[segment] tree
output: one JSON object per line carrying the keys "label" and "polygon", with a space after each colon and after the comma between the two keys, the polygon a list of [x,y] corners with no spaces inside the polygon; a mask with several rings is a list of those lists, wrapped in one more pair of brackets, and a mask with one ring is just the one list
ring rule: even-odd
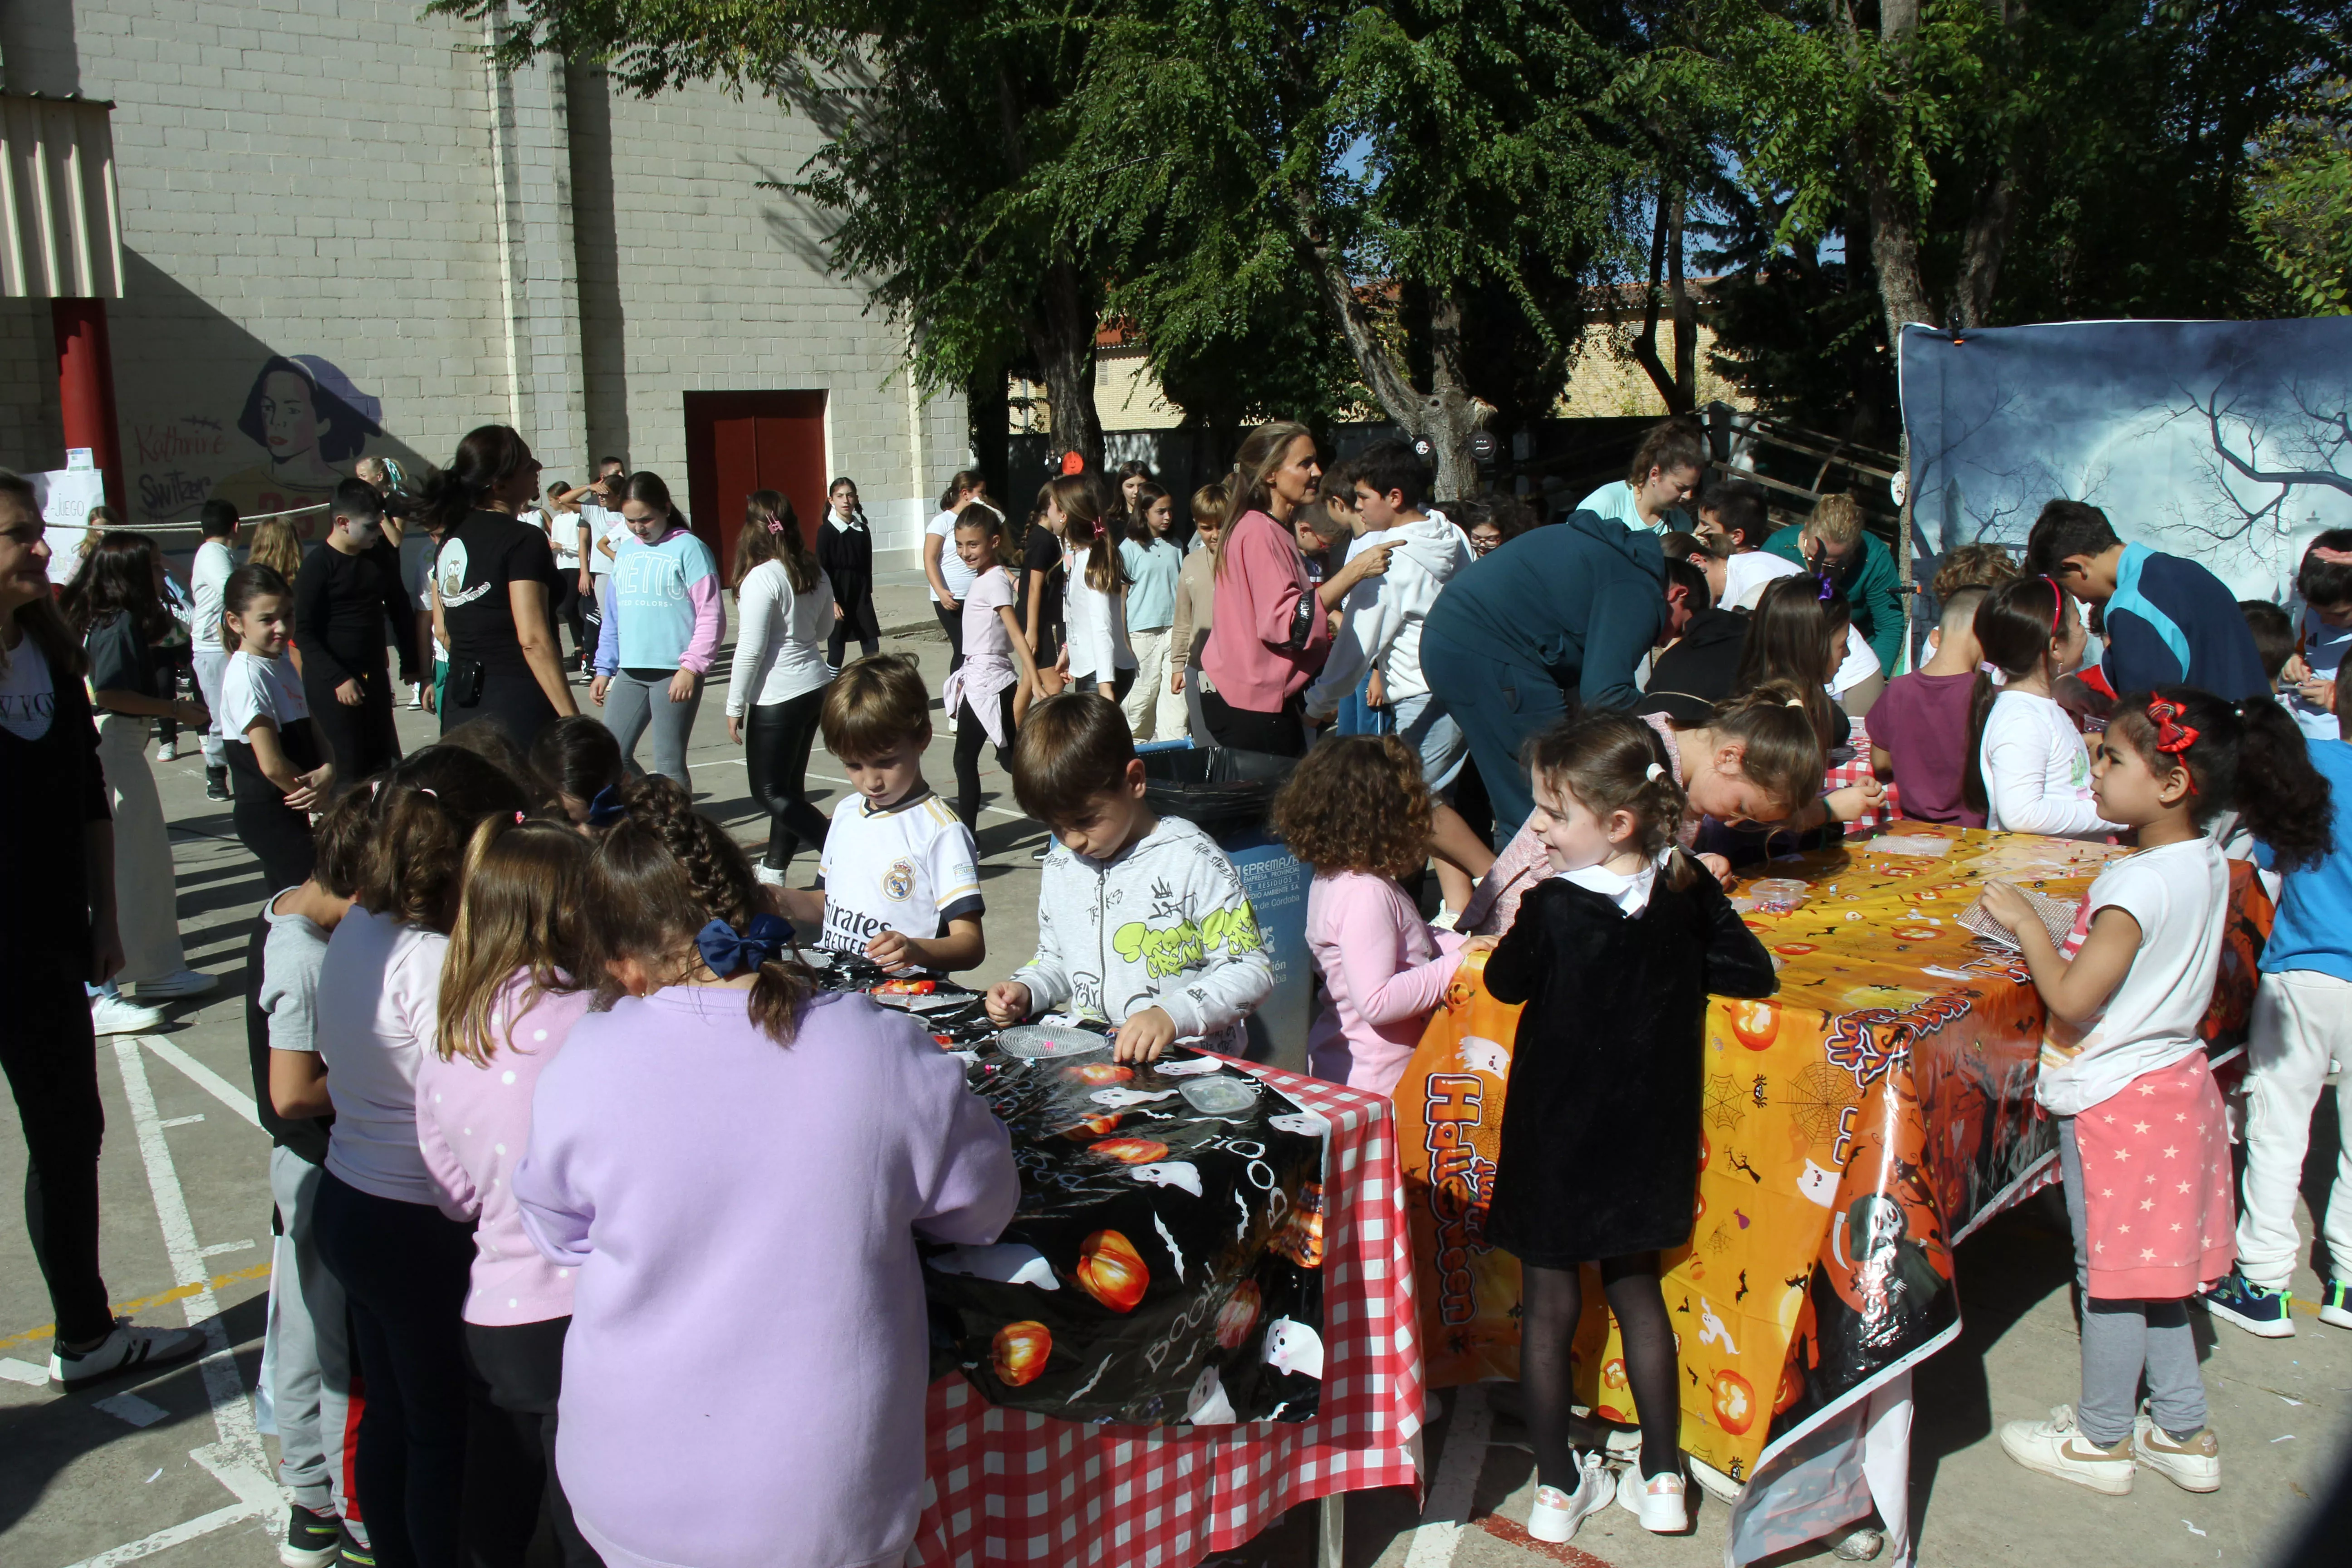
{"label": "tree", "polygon": [[2264,135],[2249,180],[2247,218],[2263,254],[2286,282],[2302,308],[2312,314],[2352,314],[2352,83],[2338,79],[2317,91],[2305,112],[2280,121]]}

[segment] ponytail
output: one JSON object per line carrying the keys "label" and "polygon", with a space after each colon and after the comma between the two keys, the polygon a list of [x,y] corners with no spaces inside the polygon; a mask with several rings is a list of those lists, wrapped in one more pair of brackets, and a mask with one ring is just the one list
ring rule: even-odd
{"label": "ponytail", "polygon": [[1115,593],[1126,581],[1113,529],[1105,522],[1105,510],[1100,491],[1091,476],[1080,474],[1055,477],[1047,487],[1066,519],[1066,540],[1073,548],[1083,542],[1088,547],[1083,578],[1087,585],[1105,595]]}
{"label": "ponytail", "polygon": [[2160,779],[2177,765],[2189,773],[2191,821],[2201,829],[2224,810],[2235,809],[2248,833],[2272,849],[2274,868],[2285,873],[2324,859],[2334,849],[2332,788],[2310,761],[2307,742],[2293,718],[2275,701],[2259,696],[2233,704],[2195,689],[2173,685],[2121,698],[2108,724],[2107,736],[2132,748]]}
{"label": "ponytail", "polygon": [[422,491],[422,516],[427,529],[440,534],[453,530],[472,511],[481,508],[496,486],[520,471],[530,459],[530,448],[517,431],[509,426],[494,425],[477,427],[462,439],[449,466],[428,478]]}
{"label": "ponytail", "polygon": [[1968,742],[1962,779],[1962,800],[1974,812],[1989,810],[1989,793],[1979,758],[1984,730],[1999,690],[1985,665],[2010,680],[2023,679],[2044,666],[2073,601],[2048,575],[2018,576],[1993,585],[1979,603],[1971,626],[1982,653],[1982,662],[1971,686]]}
{"label": "ponytail", "polygon": [[1802,694],[1788,681],[1771,680],[1716,706],[1704,726],[1717,740],[1736,740],[1743,746],[1739,773],[1778,805],[1795,810],[1818,798],[1822,793],[1826,760]]}

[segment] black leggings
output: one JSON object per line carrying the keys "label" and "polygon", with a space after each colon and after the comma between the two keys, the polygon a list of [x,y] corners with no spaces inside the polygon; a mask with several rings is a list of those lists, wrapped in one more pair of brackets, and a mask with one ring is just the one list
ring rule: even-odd
{"label": "black leggings", "polygon": [[[1574,1397],[1570,1349],[1582,1311],[1580,1270],[1523,1267],[1521,1377],[1539,1483],[1572,1494],[1578,1484],[1577,1462],[1570,1442]],[[1678,1472],[1680,1412],[1676,1351],[1658,1276],[1658,1254],[1648,1252],[1599,1261],[1609,1308],[1617,1319],[1629,1384],[1642,1425],[1641,1472],[1646,1476]]]}
{"label": "black leggings", "polygon": [[950,673],[961,668],[964,658],[962,645],[962,614],[961,605],[952,612],[944,605],[934,602],[935,615],[947,637],[951,652],[948,669]]}
{"label": "black leggings", "polygon": [[771,870],[784,871],[800,847],[821,847],[830,824],[806,799],[805,774],[827,688],[822,686],[780,703],[751,705],[745,717],[744,740],[750,788],[753,799],[771,817],[768,844],[761,863]]}
{"label": "black leggings", "polygon": [[387,1199],[360,1191],[326,1170],[320,1182],[315,1225],[320,1256],[346,1292],[366,1398],[357,1436],[356,1483],[363,1512],[381,1568],[457,1568],[470,1399],[461,1318],[474,1252],[473,1226],[448,1219],[435,1206]]}
{"label": "black leggings", "polygon": [[[988,743],[987,732],[968,695],[959,701],[953,763],[958,787],[958,813],[968,831],[976,831],[981,793],[980,759],[982,747]],[[1011,770],[1010,743],[1014,732],[1013,709],[1016,688],[1009,685],[996,695],[1001,732],[1006,737],[1006,743],[994,748],[998,763],[1009,775]]]}
{"label": "black leggings", "polygon": [[524,1563],[543,1498],[564,1568],[602,1568],[602,1559],[581,1536],[554,1465],[563,1343],[571,1319],[565,1318],[517,1325],[464,1325],[466,1346],[472,1369],[487,1389],[488,1405],[475,1409],[467,1456],[466,1535],[472,1561],[488,1565]]}
{"label": "black leggings", "polygon": [[88,955],[52,949],[0,954],[0,971],[9,999],[9,1017],[0,1025],[0,1060],[16,1104],[27,1153],[24,1208],[30,1244],[52,1301],[58,1339],[71,1344],[103,1337],[111,1328],[112,1316],[100,1267],[100,1156],[104,1123],[89,1005],[81,980],[90,965]]}
{"label": "black leggings", "polygon": [[1302,700],[1294,696],[1278,711],[1267,712],[1241,709],[1229,704],[1219,693],[1204,689],[1202,693],[1202,713],[1212,740],[1220,747],[1234,750],[1258,752],[1284,757],[1302,757],[1307,750]]}
{"label": "black leggings", "polygon": [[[307,814],[286,805],[284,793],[261,770],[252,744],[240,738],[231,738],[225,746],[233,788],[232,822],[238,839],[259,862],[268,889],[274,893],[308,880],[315,866],[315,846]],[[280,729],[278,743],[297,773],[312,772],[321,761],[310,721],[305,718]]]}
{"label": "black leggings", "polygon": [[568,626],[572,632],[574,660],[593,653],[593,649],[583,632],[585,602],[579,592],[577,569],[559,567],[556,571],[556,584],[550,593],[548,602],[551,644],[561,661],[562,646],[560,628]]}

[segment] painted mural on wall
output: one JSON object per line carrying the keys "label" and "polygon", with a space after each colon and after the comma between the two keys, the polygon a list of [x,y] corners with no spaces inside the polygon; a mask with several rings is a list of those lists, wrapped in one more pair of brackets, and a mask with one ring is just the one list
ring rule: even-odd
{"label": "painted mural on wall", "polygon": [[[320,505],[383,432],[381,400],[359,390],[341,368],[320,355],[271,355],[257,368],[239,407],[194,413],[163,423],[136,423],[129,430],[128,453],[135,468],[133,502],[142,520],[152,522],[190,521],[205,500],[217,497],[229,500],[247,517]],[[298,533],[307,539],[320,533],[324,513],[310,512],[293,519]]]}
{"label": "painted mural on wall", "polygon": [[1920,551],[1932,553],[1980,539],[2021,545],[2042,505],[2055,497],[2102,506],[2122,537],[2202,562],[2242,597],[2283,600],[2305,543],[2320,531],[2352,524],[2352,317],[2299,321],[2063,322],[1951,334],[1912,326],[1902,333],[1902,405],[1911,453]]}

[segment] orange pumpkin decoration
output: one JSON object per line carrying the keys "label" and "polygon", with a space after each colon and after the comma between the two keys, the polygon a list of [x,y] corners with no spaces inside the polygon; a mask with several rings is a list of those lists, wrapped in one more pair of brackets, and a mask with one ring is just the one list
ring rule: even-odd
{"label": "orange pumpkin decoration", "polygon": [[1698,1168],[1702,1173],[1706,1169],[1711,1159],[1711,1142],[1703,1130],[1700,1133]]}
{"label": "orange pumpkin decoration", "polygon": [[1819,950],[1815,944],[1801,942],[1792,942],[1774,945],[1772,951],[1785,956],[1792,957],[1808,955]]}
{"label": "orange pumpkin decoration", "polygon": [[1728,1006],[1729,1019],[1734,1036],[1750,1050],[1763,1051],[1776,1040],[1780,1023],[1780,1010],[1777,1004],[1770,1001],[1734,1001]]}
{"label": "orange pumpkin decoration", "polygon": [[1932,942],[1944,933],[1938,927],[1898,926],[1892,929],[1892,934],[1902,942]]}
{"label": "orange pumpkin decoration", "polygon": [[1118,1230],[1104,1230],[1092,1234],[1083,1244],[1075,1277],[1081,1288],[1103,1304],[1117,1312],[1129,1312],[1141,1300],[1149,1283],[1149,1270],[1133,1244]]}
{"label": "orange pumpkin decoration", "polygon": [[1261,1308],[1261,1292],[1255,1281],[1244,1279],[1217,1312],[1214,1323],[1214,1337],[1220,1348],[1230,1351],[1241,1347],[1254,1327]]}
{"label": "orange pumpkin decoration", "polygon": [[1061,1136],[1071,1140],[1082,1142],[1107,1134],[1116,1129],[1121,1123],[1122,1116],[1118,1113],[1107,1113],[1084,1119],[1062,1131]]}
{"label": "orange pumpkin decoration", "polygon": [[1088,1152],[1129,1164],[1141,1164],[1164,1160],[1171,1152],[1166,1144],[1143,1138],[1131,1137],[1104,1138],[1092,1144]]}
{"label": "orange pumpkin decoration", "polygon": [[1010,1321],[997,1331],[992,1344],[992,1366],[998,1379],[1008,1387],[1018,1387],[1035,1380],[1045,1369],[1051,1353],[1052,1337],[1045,1324],[1033,1321]]}
{"label": "orange pumpkin decoration", "polygon": [[1618,1392],[1626,1388],[1627,1379],[1622,1360],[1612,1358],[1603,1364],[1600,1373],[1600,1388],[1593,1405],[1594,1413],[1603,1420],[1628,1425],[1634,1417],[1630,1403],[1618,1398]]}
{"label": "orange pumpkin decoration", "polygon": [[930,980],[915,980],[895,979],[883,982],[871,988],[871,994],[891,995],[928,995],[937,994],[937,982]]}
{"label": "orange pumpkin decoration", "polygon": [[1793,1405],[1801,1394],[1805,1386],[1803,1378],[1793,1363],[1783,1369],[1774,1403],[1773,1411],[1776,1415],[1784,1413]]}
{"label": "orange pumpkin decoration", "polygon": [[1129,1081],[1135,1078],[1133,1069],[1126,1066],[1105,1062],[1090,1062],[1071,1067],[1066,1071],[1069,1079],[1077,1082],[1098,1086],[1110,1085]]}
{"label": "orange pumpkin decoration", "polygon": [[1753,1426],[1757,1414],[1757,1403],[1752,1386],[1745,1377],[1734,1371],[1721,1370],[1716,1375],[1713,1386],[1713,1407],[1718,1423],[1725,1432],[1735,1436],[1744,1435]]}
{"label": "orange pumpkin decoration", "polygon": [[1610,1389],[1624,1389],[1628,1384],[1628,1375],[1622,1358],[1613,1357],[1605,1362],[1601,1373],[1601,1380],[1603,1386]]}

